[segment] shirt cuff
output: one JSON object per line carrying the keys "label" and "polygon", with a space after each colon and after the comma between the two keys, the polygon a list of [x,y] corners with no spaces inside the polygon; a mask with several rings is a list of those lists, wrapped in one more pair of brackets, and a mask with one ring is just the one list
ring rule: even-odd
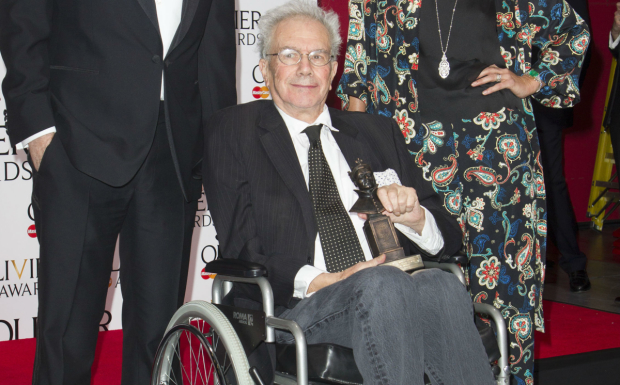
{"label": "shirt cuff", "polygon": [[314,293],[307,294],[310,283],[319,275],[327,272],[320,269],[310,265],[304,265],[298,272],[295,277],[294,282],[294,297],[302,299],[309,297]]}
{"label": "shirt cuff", "polygon": [[394,226],[402,233],[419,247],[430,255],[435,255],[444,247],[444,241],[441,232],[438,228],[434,217],[427,209],[423,207],[425,211],[425,222],[422,234],[419,234],[411,228],[399,223],[395,223]]}
{"label": "shirt cuff", "polygon": [[27,148],[29,143],[38,138],[50,133],[54,133],[56,132],[56,128],[54,127],[50,127],[31,136],[27,138],[21,142],[16,144],[16,149],[19,150]]}
{"label": "shirt cuff", "polygon": [[616,40],[613,40],[611,32],[610,31],[609,38],[609,47],[610,49],[614,49],[617,47],[620,42],[620,34]]}

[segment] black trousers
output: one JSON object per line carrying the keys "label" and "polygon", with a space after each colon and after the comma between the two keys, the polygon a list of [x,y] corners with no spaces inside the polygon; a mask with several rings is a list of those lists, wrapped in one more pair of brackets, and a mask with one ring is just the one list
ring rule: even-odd
{"label": "black trousers", "polygon": [[558,249],[561,255],[559,262],[561,268],[568,273],[578,270],[585,270],[587,261],[586,255],[580,251],[577,241],[577,225],[563,170],[563,146],[562,135],[563,129],[572,126],[572,110],[547,108],[533,101],[535,119],[541,147],[541,161],[543,168],[545,185],[547,197],[547,217],[549,237]]}
{"label": "black trousers", "polygon": [[118,237],[121,265],[120,276],[123,299],[122,318],[124,332],[122,384],[148,384],[155,353],[167,324],[184,298],[196,202],[187,203],[184,199],[174,167],[164,122],[162,108],[152,147],[144,163],[133,179],[123,187],[111,187],[80,172],[71,164],[57,135],[46,150],[39,169],[34,175],[32,198],[40,250],[38,332],[33,385],[89,385],[100,321],[103,315],[116,243]]}

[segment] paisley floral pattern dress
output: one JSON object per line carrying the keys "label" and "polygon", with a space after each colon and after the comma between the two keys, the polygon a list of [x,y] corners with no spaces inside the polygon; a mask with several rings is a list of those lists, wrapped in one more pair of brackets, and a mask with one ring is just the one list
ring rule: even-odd
{"label": "paisley floral pattern dress", "polygon": [[[446,55],[451,66],[450,76],[442,80],[438,75],[438,65],[442,54],[438,30],[439,21],[444,49],[455,0],[438,0],[436,13],[434,0],[405,0],[349,0],[349,31],[343,74],[337,92],[346,108],[350,94],[366,102],[368,112],[387,116],[397,121],[414,160],[424,177],[444,199],[444,206],[458,221],[463,232],[463,244],[470,260],[469,275],[470,288],[474,301],[492,304],[504,315],[510,336],[510,359],[513,381],[518,384],[533,384],[534,330],[544,330],[541,298],[545,273],[546,213],[545,192],[537,133],[529,98],[519,99],[506,90],[486,96],[481,94],[483,88],[468,87],[482,69],[492,64],[507,67],[519,76],[535,69],[547,86],[532,96],[546,106],[557,108],[572,106],[579,101],[578,79],[583,58],[590,39],[588,27],[566,2],[557,0],[458,0],[454,15],[454,22]],[[532,65],[531,56],[533,45],[541,49],[540,60]]]}

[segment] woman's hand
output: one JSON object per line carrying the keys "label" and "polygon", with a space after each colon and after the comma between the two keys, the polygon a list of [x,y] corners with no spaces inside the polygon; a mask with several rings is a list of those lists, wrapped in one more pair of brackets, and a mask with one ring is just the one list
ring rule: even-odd
{"label": "woman's hand", "polygon": [[483,70],[476,81],[471,84],[472,87],[477,87],[484,84],[496,82],[496,84],[489,88],[483,91],[483,95],[488,95],[493,93],[502,89],[509,89],[513,94],[519,98],[525,98],[535,93],[539,88],[539,82],[534,78],[528,75],[519,76],[506,68],[500,68],[495,65],[491,65]]}
{"label": "woman's hand", "polygon": [[366,104],[360,99],[356,97],[349,95],[349,102],[348,111],[352,111],[365,112],[366,110]]}

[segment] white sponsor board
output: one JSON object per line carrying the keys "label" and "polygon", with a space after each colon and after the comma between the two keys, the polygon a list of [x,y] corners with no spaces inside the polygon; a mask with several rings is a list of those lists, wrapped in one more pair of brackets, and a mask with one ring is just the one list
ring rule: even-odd
{"label": "white sponsor board", "polygon": [[[37,297],[38,245],[30,200],[32,185],[32,173],[24,152],[13,149],[5,129],[5,102],[0,90],[0,341],[33,337],[37,314]],[[287,0],[236,0],[236,10],[235,14],[237,54],[237,90],[239,104],[268,97],[268,93],[258,67],[259,56],[257,51],[258,25],[261,14],[271,8],[284,4]],[[216,257],[217,245],[214,226],[203,194],[196,216],[186,297],[186,301],[194,299],[210,299],[212,276],[203,270],[206,263]],[[121,283],[119,279],[119,260],[117,252],[114,261],[106,305],[106,313],[102,320],[102,330],[121,329],[121,310],[122,306]],[[4,78],[6,70],[4,64],[0,59],[0,79]]]}

